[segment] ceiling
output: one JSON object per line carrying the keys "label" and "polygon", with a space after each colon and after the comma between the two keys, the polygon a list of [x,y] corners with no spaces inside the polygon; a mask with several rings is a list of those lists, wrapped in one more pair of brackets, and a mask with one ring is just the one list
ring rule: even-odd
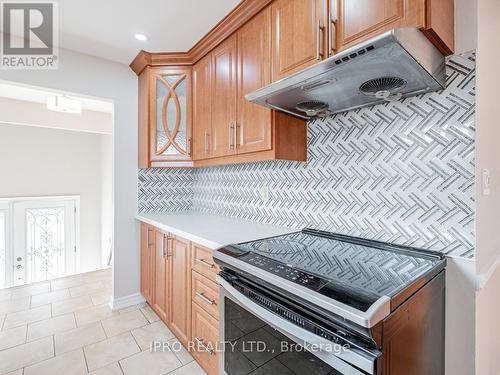
{"label": "ceiling", "polygon": [[[112,0],[87,0],[83,1],[65,0],[59,0],[59,45],[64,48],[126,64],[129,64],[141,49],[151,52],[182,52],[188,50],[239,3],[239,0],[152,0],[134,1]],[[145,42],[137,41],[134,36],[137,33],[145,34],[149,39]]]}
{"label": "ceiling", "polygon": [[113,113],[113,104],[110,102],[100,100],[87,97],[71,95],[64,93],[30,86],[12,83],[4,81],[0,81],[0,98],[6,98],[19,100],[28,102],[46,104],[48,96],[58,95],[62,95],[79,100],[82,104],[82,109],[90,111],[108,113]]}

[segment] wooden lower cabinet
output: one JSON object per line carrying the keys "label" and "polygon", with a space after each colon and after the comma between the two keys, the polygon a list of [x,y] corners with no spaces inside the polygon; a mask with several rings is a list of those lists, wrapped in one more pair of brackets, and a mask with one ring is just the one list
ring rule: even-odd
{"label": "wooden lower cabinet", "polygon": [[141,293],[149,304],[152,304],[153,298],[153,271],[152,273],[154,250],[154,229],[145,223],[141,223],[141,255],[140,253],[141,261]]}
{"label": "wooden lower cabinet", "polygon": [[167,263],[166,252],[167,234],[159,230],[155,229],[154,234],[155,242],[153,260],[153,270],[154,274],[153,279],[153,296],[152,307],[154,310],[163,321],[167,321]]}
{"label": "wooden lower cabinet", "polygon": [[219,341],[218,325],[219,311],[219,287],[216,281],[216,276],[219,270],[212,258],[212,250],[141,222],[141,292],[148,303],[182,344],[191,351],[193,356],[209,375],[218,375],[218,357],[216,351],[209,348],[216,348]]}
{"label": "wooden lower cabinet", "polygon": [[189,292],[191,288],[190,263],[191,247],[191,243],[188,241],[176,236],[169,236],[168,255],[169,270],[168,285],[168,317],[167,324],[172,331],[183,345],[187,346],[190,338],[191,324],[191,297]]}
{"label": "wooden lower cabinet", "polygon": [[192,246],[192,256],[191,260],[192,264],[192,270],[204,276],[212,282],[216,282],[216,276],[218,272],[218,268],[213,259],[211,250],[200,245],[193,243]]}
{"label": "wooden lower cabinet", "polygon": [[191,351],[191,354],[209,375],[215,375],[219,374],[218,367],[219,362],[216,348],[218,347],[219,339],[219,335],[218,320],[213,317],[202,308],[195,303],[192,303],[192,337],[195,349]]}
{"label": "wooden lower cabinet", "polygon": [[219,319],[219,294],[218,285],[195,271],[192,271],[192,301],[197,304],[204,309],[212,316],[217,319]]}

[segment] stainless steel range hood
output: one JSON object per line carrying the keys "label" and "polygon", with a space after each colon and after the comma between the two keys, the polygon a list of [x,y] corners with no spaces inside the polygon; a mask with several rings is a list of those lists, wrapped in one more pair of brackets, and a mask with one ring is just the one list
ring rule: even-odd
{"label": "stainless steel range hood", "polygon": [[398,28],[390,31],[344,51],[302,71],[266,86],[245,96],[246,100],[307,119],[342,112],[353,109],[415,95],[444,88],[445,84],[445,58],[431,42],[416,28]]}

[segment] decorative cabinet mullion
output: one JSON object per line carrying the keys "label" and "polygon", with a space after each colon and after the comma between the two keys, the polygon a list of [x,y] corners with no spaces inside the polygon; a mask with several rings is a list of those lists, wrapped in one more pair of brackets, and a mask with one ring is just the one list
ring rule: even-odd
{"label": "decorative cabinet mullion", "polygon": [[192,127],[191,118],[191,68],[160,68],[152,70],[150,85],[151,106],[150,111],[150,162],[164,162],[187,161],[192,160],[190,148]]}

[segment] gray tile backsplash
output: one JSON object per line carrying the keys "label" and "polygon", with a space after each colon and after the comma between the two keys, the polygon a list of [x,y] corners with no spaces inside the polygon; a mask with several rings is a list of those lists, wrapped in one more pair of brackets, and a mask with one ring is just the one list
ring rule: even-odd
{"label": "gray tile backsplash", "polygon": [[308,125],[308,159],[306,163],[283,161],[274,161],[194,169],[147,169],[139,171],[139,212],[161,212],[191,209],[296,228],[310,227],[444,252],[451,255],[472,258],[474,254],[474,173],[475,109],[475,53],[450,57],[447,66],[447,88],[441,92],[427,94],[399,101],[352,111],[320,120],[311,121]]}

